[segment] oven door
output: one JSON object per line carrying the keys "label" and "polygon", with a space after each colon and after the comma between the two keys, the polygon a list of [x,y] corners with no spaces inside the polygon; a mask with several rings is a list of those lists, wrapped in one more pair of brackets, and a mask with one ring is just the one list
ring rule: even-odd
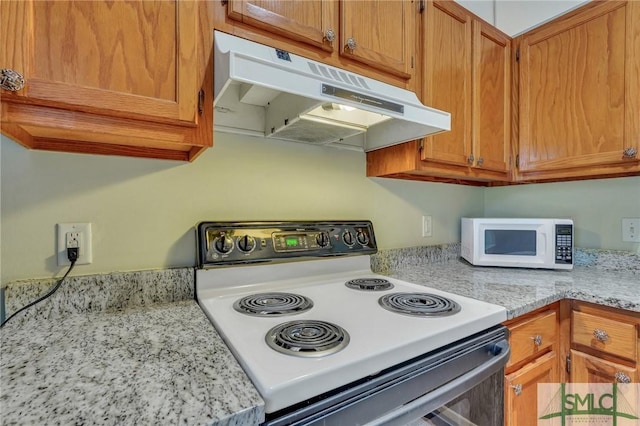
{"label": "oven door", "polygon": [[377,374],[277,413],[268,414],[265,425],[428,425],[466,424],[502,425],[503,370],[510,354],[506,327],[498,326],[491,329],[381,372]]}

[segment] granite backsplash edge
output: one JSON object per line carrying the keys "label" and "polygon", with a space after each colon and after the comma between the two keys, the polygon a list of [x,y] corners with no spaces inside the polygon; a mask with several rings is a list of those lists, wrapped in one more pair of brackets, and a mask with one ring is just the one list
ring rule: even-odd
{"label": "granite backsplash edge", "polygon": [[[120,311],[125,309],[194,299],[195,277],[194,267],[120,272],[68,277],[54,295],[15,316],[10,322],[21,322],[36,319],[52,319],[71,314],[84,313],[94,313],[108,311]],[[19,309],[44,294],[57,282],[59,278],[15,280],[3,287],[5,314],[7,318]]]}
{"label": "granite backsplash edge", "polygon": [[[454,261],[460,259],[460,243],[381,250],[372,256],[371,263],[372,270],[377,273],[387,273],[413,267],[417,267],[435,263],[440,263]],[[640,273],[640,254],[624,251],[575,248],[575,266],[597,269],[603,271],[620,271]]]}
{"label": "granite backsplash edge", "polygon": [[[195,271],[193,267],[107,273],[101,274],[69,277],[56,294],[13,318],[11,322],[19,322],[34,319],[51,319],[70,314],[123,310],[129,308],[194,299],[195,285]],[[371,256],[371,269],[377,273],[385,273],[437,263],[456,261],[460,258],[460,243],[392,249],[384,249]],[[575,262],[577,266],[609,271],[623,271],[640,273],[640,255],[629,252],[578,248],[575,253]],[[43,294],[57,282],[56,278],[13,281],[4,286],[4,302],[6,317]]]}

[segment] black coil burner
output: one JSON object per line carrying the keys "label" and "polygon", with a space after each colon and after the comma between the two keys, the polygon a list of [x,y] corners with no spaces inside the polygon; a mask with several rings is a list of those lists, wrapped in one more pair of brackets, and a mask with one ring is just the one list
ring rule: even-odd
{"label": "black coil burner", "polygon": [[392,293],[381,297],[378,302],[383,308],[390,311],[412,316],[417,316],[428,317],[453,315],[461,310],[460,305],[452,300],[438,295],[426,293]]}
{"label": "black coil burner", "polygon": [[345,284],[348,288],[359,290],[368,291],[382,291],[391,289],[395,286],[392,283],[385,279],[377,278],[359,278],[347,281]]}
{"label": "black coil burner", "polygon": [[233,306],[235,310],[244,314],[255,316],[281,316],[301,313],[313,308],[313,302],[308,298],[304,296],[291,293],[271,292],[273,293],[262,293],[250,295],[242,298],[236,301]]}
{"label": "black coil burner", "polygon": [[275,326],[270,330],[265,337],[266,343],[275,350],[284,354],[302,357],[321,357],[335,353],[346,347],[349,342],[349,334],[342,328],[334,324],[325,321],[305,320],[292,321]]}

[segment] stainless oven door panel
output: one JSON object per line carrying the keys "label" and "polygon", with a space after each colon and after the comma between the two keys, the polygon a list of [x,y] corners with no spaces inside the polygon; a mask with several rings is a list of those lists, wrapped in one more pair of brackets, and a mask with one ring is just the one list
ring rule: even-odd
{"label": "stainless oven door panel", "polygon": [[[420,418],[441,407],[478,385],[496,373],[501,372],[509,357],[510,351],[506,328],[498,326],[489,330],[475,335],[423,356],[337,390],[335,393],[301,404],[287,411],[268,415],[265,425],[312,425],[316,426],[395,425],[403,425]],[[498,385],[502,390],[502,381]]]}

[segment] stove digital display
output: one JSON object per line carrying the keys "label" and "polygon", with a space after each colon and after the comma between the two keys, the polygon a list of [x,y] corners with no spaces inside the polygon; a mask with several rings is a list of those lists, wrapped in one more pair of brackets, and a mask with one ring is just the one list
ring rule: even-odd
{"label": "stove digital display", "polygon": [[299,243],[298,237],[296,236],[289,236],[285,237],[285,243],[286,247],[298,247]]}
{"label": "stove digital display", "polygon": [[306,251],[314,247],[312,243],[310,248],[309,246],[309,241],[313,241],[313,239],[310,240],[310,235],[303,233],[274,233],[272,237],[273,237],[274,250],[278,252],[289,252]]}

